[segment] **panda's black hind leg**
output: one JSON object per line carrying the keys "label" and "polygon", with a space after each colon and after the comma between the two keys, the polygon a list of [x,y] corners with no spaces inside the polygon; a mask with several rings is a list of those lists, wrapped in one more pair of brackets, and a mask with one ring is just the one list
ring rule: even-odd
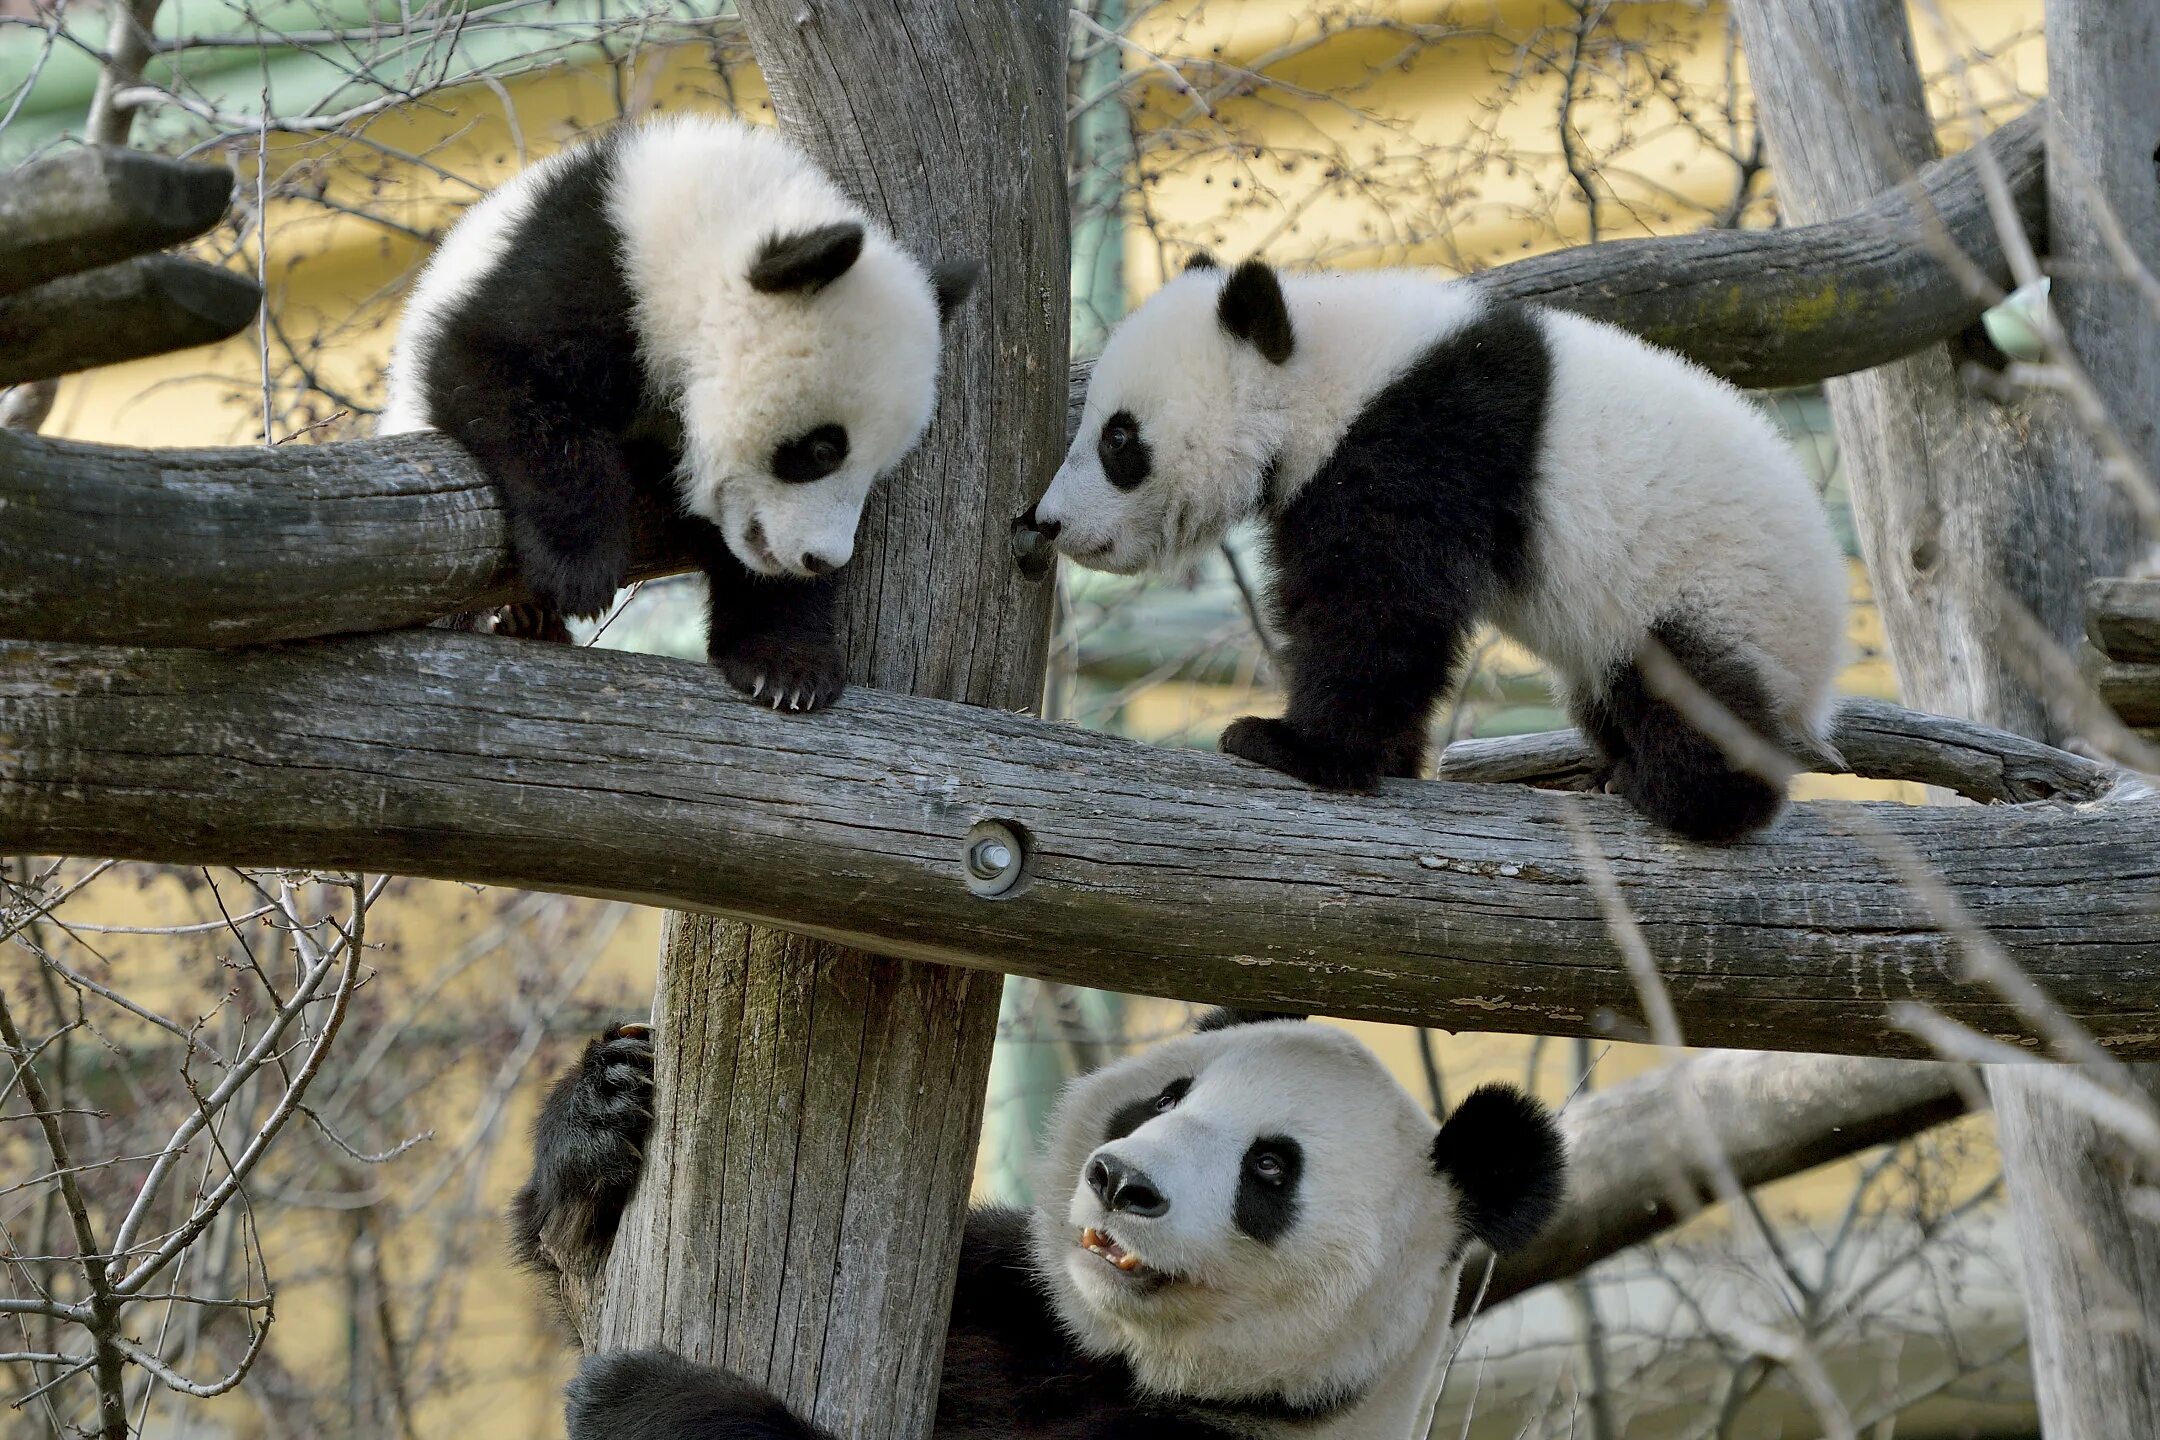
{"label": "panda's black hind leg", "polygon": [[1738,840],[1772,823],[1784,805],[1784,786],[1730,759],[1723,746],[1689,720],[1686,709],[1710,700],[1759,737],[1774,743],[1781,730],[1759,677],[1748,663],[1681,623],[1667,622],[1653,629],[1650,639],[1665,651],[1697,693],[1674,705],[1646,676],[1640,659],[1616,667],[1602,688],[1576,702],[1576,721],[1608,761],[1601,788],[1623,796],[1652,821],[1687,838],[1711,844]]}

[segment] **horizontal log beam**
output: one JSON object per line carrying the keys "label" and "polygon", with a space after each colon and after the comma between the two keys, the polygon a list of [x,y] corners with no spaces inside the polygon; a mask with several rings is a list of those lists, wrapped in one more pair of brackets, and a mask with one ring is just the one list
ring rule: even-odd
{"label": "horizontal log beam", "polygon": [[[783,718],[733,697],[704,666],[645,656],[428,630],[240,652],[0,642],[0,852],[108,855],[177,863],[342,866],[616,898],[743,917],[887,953],[1133,992],[1461,1029],[1558,1034],[1625,1033],[1641,1011],[1569,822],[1604,852],[1658,962],[1691,1044],[1904,1055],[1919,1047],[1885,1015],[1893,1001],[1920,1000],[1985,1033],[2023,1040],[2026,1031],[1989,989],[1962,979],[1958,945],[1877,848],[1900,845],[1938,873],[1972,919],[2102,1042],[2129,1056],[2160,1059],[2160,803],[2131,781],[2101,803],[1987,807],[1799,805],[1767,839],[1722,850],[1688,845],[1649,829],[1618,800],[1494,786],[1393,782],[1377,797],[1328,796],[1219,754],[1157,749],[1007,713],[860,690],[819,715]],[[969,828],[994,818],[1026,836],[1026,876],[1002,899],[971,894],[961,864]]]}
{"label": "horizontal log beam", "polygon": [[[1940,787],[1984,803],[2022,803],[2046,800],[2085,802],[2103,797],[2116,786],[2118,772],[2108,766],[2029,739],[1956,718],[1930,715],[1872,699],[1850,698],[1841,703],[1830,737],[1853,773],[1866,778],[1909,781]],[[1577,730],[1563,730],[1518,736],[1457,741],[1445,748],[1437,767],[1438,778],[1463,782],[1527,784],[1562,790],[1586,790],[1602,767],[1601,759]]]}
{"label": "horizontal log beam", "polygon": [[56,278],[154,252],[202,234],[216,226],[227,210],[235,177],[226,167],[179,161],[120,148],[84,148],[16,169],[0,180],[0,295],[10,295]]}
{"label": "horizontal log beam", "polygon": [[2088,668],[2094,689],[2126,725],[2133,727],[2160,727],[2160,663],[2133,663],[2093,657]]}
{"label": "horizontal log beam", "polygon": [[256,319],[262,295],[255,281],[244,275],[182,256],[152,255],[66,276],[0,299],[0,385],[11,385],[210,344],[237,334]]}
{"label": "horizontal log beam", "polygon": [[2160,579],[2109,578],[2095,581],[2087,589],[2087,629],[2094,646],[2116,661],[2160,663]]}
{"label": "horizontal log beam", "polygon": [[[1568,1102],[1559,1119],[1569,1147],[1569,1190],[1554,1221],[1528,1246],[1497,1259],[1482,1302],[1487,1309],[1530,1289],[1574,1276],[1597,1263],[1673,1228],[1716,1200],[1715,1179],[1698,1163],[1703,1137],[1685,1124],[1679,1086],[1694,1090],[1715,1145],[1743,1189],[1751,1189],[1885,1143],[1902,1140],[1966,1112],[1956,1067],[1940,1063],[1730,1051],[1696,1056]],[[1482,1249],[1470,1259],[1458,1305],[1467,1312],[1487,1261]]]}

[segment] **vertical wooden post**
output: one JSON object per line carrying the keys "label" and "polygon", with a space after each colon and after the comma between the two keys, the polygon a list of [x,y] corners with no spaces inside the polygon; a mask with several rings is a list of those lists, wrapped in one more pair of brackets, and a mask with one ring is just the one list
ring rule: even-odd
{"label": "vertical wooden post", "polygon": [[[928,1434],[999,995],[998,976],[885,959],[733,922],[677,915],[669,925],[659,989],[658,1116],[643,1185],[621,1231],[587,1340],[601,1348],[660,1343],[763,1381],[803,1413],[843,1436],[903,1440]],[[1064,159],[1064,8],[1047,0],[908,0],[844,5],[822,0],[742,0],[741,12],[784,128],[921,255],[982,261],[979,288],[949,327],[938,418],[915,459],[872,500],[851,566],[845,625],[854,683],[1019,710],[1038,703],[1046,651],[1048,588],[1021,582],[1008,558],[1008,528],[1063,453],[1069,240]],[[954,814],[954,886],[963,886],[962,837],[978,816]]]}
{"label": "vertical wooden post", "polygon": [[[2066,647],[2079,642],[2084,580],[2120,563],[2135,536],[2128,507],[2110,492],[2085,429],[2067,415],[1991,406],[1964,393],[1950,355],[1937,350],[1828,384],[1837,432],[1901,687],[1909,704],[2055,739],[2047,698],[2001,637],[2000,597],[2010,596]],[[2024,1277],[2037,1388],[2049,1440],[2131,1440],[2160,1433],[2160,1229],[2128,1212],[2124,1147],[2059,1102],[2044,1067],[1995,1067],[1988,1075]],[[2149,267],[2160,253],[2160,199],[2151,158],[2160,139],[2160,23],[2146,6],[2120,7],[2097,0],[2050,0],[2047,39],[2055,114],[2049,136],[2050,225],[2059,310],[2076,350],[2105,375],[2101,393],[2151,469],[2160,399],[2160,322],[2117,275],[2090,218],[2090,186],[2100,186],[2133,227]],[[1753,0],[1736,8],[1783,205],[1794,222],[1824,220],[1901,179],[1935,153],[1903,0]]]}

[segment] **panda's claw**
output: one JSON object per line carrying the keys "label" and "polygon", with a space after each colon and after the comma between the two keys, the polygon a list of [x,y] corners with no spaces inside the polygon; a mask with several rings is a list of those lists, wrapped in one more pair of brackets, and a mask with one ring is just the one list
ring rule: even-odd
{"label": "panda's claw", "polygon": [[711,660],[730,684],[752,700],[776,711],[809,711],[823,708],[841,695],[846,683],[846,661],[836,645],[827,640],[808,640],[801,636],[768,633],[733,639],[714,651]]}

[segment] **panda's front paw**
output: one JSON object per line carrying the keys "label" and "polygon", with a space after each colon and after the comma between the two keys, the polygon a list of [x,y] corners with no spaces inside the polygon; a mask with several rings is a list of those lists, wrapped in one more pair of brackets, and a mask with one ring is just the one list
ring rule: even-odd
{"label": "panda's front paw", "polygon": [[752,700],[778,710],[805,712],[825,708],[840,696],[846,685],[846,662],[838,646],[829,640],[769,634],[749,637],[714,650],[710,658],[730,684]]}
{"label": "panda's front paw", "polygon": [[577,1064],[552,1087],[535,1126],[532,1174],[512,1202],[511,1227],[514,1250],[528,1265],[568,1275],[594,1271],[602,1261],[644,1164],[643,1148],[653,1126],[653,1048],[648,1024],[621,1024],[590,1041]]}
{"label": "panda's front paw", "polygon": [[641,1152],[653,1121],[654,1061],[651,1025],[627,1021],[607,1029],[589,1043],[580,1060],[575,1082],[576,1100],[570,1120],[594,1142],[605,1138]]}
{"label": "panda's front paw", "polygon": [[619,534],[608,532],[568,549],[533,533],[518,533],[514,546],[521,576],[537,603],[563,616],[592,618],[606,614],[619,590],[628,582],[629,544],[626,530]]}
{"label": "panda's front paw", "polygon": [[1362,755],[1312,740],[1296,730],[1288,721],[1280,718],[1245,717],[1233,722],[1223,733],[1220,744],[1222,751],[1270,768],[1318,788],[1365,793],[1377,788],[1385,763],[1383,755]]}

